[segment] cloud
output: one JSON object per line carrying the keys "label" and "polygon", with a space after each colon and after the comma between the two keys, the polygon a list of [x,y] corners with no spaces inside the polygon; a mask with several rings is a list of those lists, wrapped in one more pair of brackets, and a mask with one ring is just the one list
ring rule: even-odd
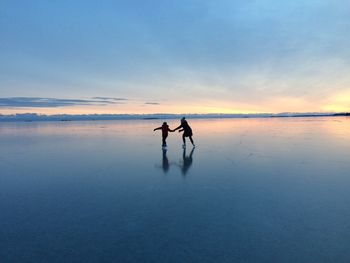
{"label": "cloud", "polygon": [[160,105],[160,103],[152,102],[145,102],[146,105]]}
{"label": "cloud", "polygon": [[104,99],[96,97],[96,98],[90,100],[80,99],[67,99],[51,98],[29,97],[9,97],[7,98],[0,98],[0,107],[4,108],[5,107],[16,107],[14,108],[23,107],[46,108],[64,107],[73,106],[94,106],[98,105],[100,106],[112,104],[116,104],[119,102]]}
{"label": "cloud", "polygon": [[96,100],[111,101],[125,101],[129,99],[124,98],[107,97],[92,97],[92,99]]}

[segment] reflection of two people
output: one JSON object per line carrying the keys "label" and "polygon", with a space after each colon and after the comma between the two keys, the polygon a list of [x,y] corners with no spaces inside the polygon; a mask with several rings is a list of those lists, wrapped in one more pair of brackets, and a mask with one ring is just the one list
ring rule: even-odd
{"label": "reflection of two people", "polygon": [[[186,148],[183,149],[182,157],[182,161],[179,162],[181,163],[175,163],[173,164],[179,167],[180,167],[182,173],[185,177],[192,164],[193,160],[193,155],[195,147],[194,149],[193,147],[189,155],[186,154]],[[167,173],[169,171],[170,165],[169,161],[167,157],[167,151],[166,149],[162,149],[163,154],[162,157],[162,168],[164,172],[165,173]]]}

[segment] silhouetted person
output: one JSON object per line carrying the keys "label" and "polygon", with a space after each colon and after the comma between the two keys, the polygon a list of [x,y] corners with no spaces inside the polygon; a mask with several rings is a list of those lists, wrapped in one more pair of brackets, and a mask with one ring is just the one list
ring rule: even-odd
{"label": "silhouetted person", "polygon": [[167,146],[166,141],[167,136],[168,138],[168,131],[173,132],[173,130],[170,130],[168,124],[167,126],[167,122],[163,122],[163,125],[160,127],[154,129],[154,131],[158,130],[162,130],[162,146],[165,147]]}
{"label": "silhouetted person", "polygon": [[183,165],[181,167],[182,174],[185,176],[187,173],[192,164],[193,160],[192,155],[193,157],[194,149],[196,148],[192,148],[192,149],[189,156],[186,156],[186,148],[184,148],[183,151]]}
{"label": "silhouetted person", "polygon": [[173,131],[179,130],[179,132],[183,132],[182,139],[183,137],[183,147],[186,147],[186,142],[185,137],[189,137],[190,140],[193,146],[195,146],[192,137],[193,135],[191,127],[190,127],[185,119],[185,117],[184,116],[181,120],[181,125],[174,129]]}
{"label": "silhouetted person", "polygon": [[163,154],[162,159],[162,166],[164,173],[167,173],[169,169],[170,166],[169,163],[167,156],[167,150],[163,148],[162,150]]}

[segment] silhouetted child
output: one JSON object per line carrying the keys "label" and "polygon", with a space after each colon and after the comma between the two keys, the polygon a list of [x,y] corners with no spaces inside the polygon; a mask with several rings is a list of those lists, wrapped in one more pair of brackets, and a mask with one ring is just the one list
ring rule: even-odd
{"label": "silhouetted child", "polygon": [[168,122],[163,122],[163,125],[160,127],[154,129],[154,131],[158,130],[162,130],[162,146],[165,147],[167,146],[166,141],[167,136],[168,138],[168,131],[173,132],[169,127],[167,123]]}

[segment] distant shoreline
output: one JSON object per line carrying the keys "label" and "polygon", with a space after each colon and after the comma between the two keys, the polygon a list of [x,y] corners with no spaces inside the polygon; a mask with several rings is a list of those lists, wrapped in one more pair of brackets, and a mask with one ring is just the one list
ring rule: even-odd
{"label": "distant shoreline", "polygon": [[289,118],[312,117],[329,117],[346,116],[350,116],[350,113],[284,113],[272,114],[268,113],[254,114],[98,114],[76,115],[61,114],[57,115],[41,115],[33,113],[28,114],[0,115],[0,122],[32,122],[55,121],[84,121],[117,120],[139,120],[176,119],[180,118],[184,116],[191,119],[201,119],[246,118]]}

